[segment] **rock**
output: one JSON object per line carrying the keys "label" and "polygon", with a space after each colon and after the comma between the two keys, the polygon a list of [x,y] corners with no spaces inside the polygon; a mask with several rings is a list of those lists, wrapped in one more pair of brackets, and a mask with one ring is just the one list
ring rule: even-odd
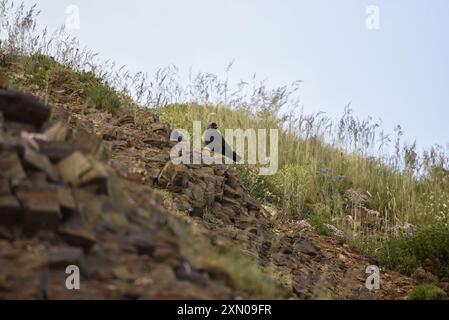
{"label": "rock", "polygon": [[56,229],[60,222],[62,217],[60,210],[58,196],[56,190],[49,189],[45,190],[17,191],[17,197],[23,205],[25,212],[24,222],[28,229],[35,230],[40,228],[47,229]]}
{"label": "rock", "polygon": [[311,256],[316,256],[321,255],[321,254],[317,248],[307,239],[303,238],[299,238],[299,239],[295,241],[294,246],[295,251],[304,254]]}
{"label": "rock", "polygon": [[3,113],[5,121],[11,121],[31,124],[39,128],[50,118],[50,108],[41,102],[36,98],[30,95],[15,91],[9,90],[11,91],[0,90],[0,112]]}
{"label": "rock", "polygon": [[167,142],[170,135],[170,129],[168,125],[167,124],[159,123],[152,123],[150,126],[149,130],[162,136],[166,137],[167,140]]}
{"label": "rock", "polygon": [[67,218],[72,215],[75,211],[76,209],[76,205],[73,196],[72,191],[68,188],[64,186],[58,186],[57,191],[59,203],[61,211],[63,218]]}
{"label": "rock", "polygon": [[221,203],[219,202],[215,202],[212,211],[214,216],[228,225],[233,225],[234,219],[236,215],[236,213],[231,209],[227,207],[223,207]]}
{"label": "rock", "polygon": [[222,206],[230,209],[234,212],[238,214],[242,211],[242,207],[240,202],[234,199],[226,197],[223,197],[222,202]]}
{"label": "rock", "polygon": [[169,161],[162,170],[158,178],[158,183],[160,187],[165,188],[173,192],[180,192],[185,189],[189,180],[190,175],[187,167],[183,165],[176,165]]}
{"label": "rock", "polygon": [[215,217],[222,221],[223,222],[228,225],[232,225],[233,223],[231,219],[232,215],[227,214],[223,211],[218,211],[215,209],[214,208],[214,213]]}
{"label": "rock", "polygon": [[194,216],[201,217],[203,216],[205,207],[206,208],[207,203],[205,197],[205,191],[206,187],[204,183],[197,182],[196,184],[189,182],[186,190],[184,190],[185,194],[190,198],[190,201],[192,205],[193,211],[190,213],[194,215]]}
{"label": "rock", "polygon": [[117,130],[113,127],[112,127],[107,131],[102,134],[102,140],[107,141],[114,141],[118,138],[117,135],[118,134]]}
{"label": "rock", "polygon": [[63,160],[58,164],[58,168],[61,175],[64,181],[65,182],[71,184],[72,186],[77,187],[81,185],[81,180],[80,182],[81,177],[85,174],[90,170],[91,170],[92,166],[89,160],[81,152],[75,152]]}
{"label": "rock", "polygon": [[215,184],[212,182],[208,182],[205,190],[204,197],[204,198],[206,202],[206,207],[208,208],[212,208],[214,204],[216,197]]}
{"label": "rock", "polygon": [[274,219],[278,216],[278,212],[276,209],[276,208],[266,205],[262,205],[262,212],[265,217],[269,219]]}
{"label": "rock", "polygon": [[20,188],[25,188],[29,189],[38,188],[42,188],[44,189],[48,187],[55,187],[55,185],[50,183],[47,176],[44,172],[39,171],[35,171],[35,172],[30,173],[29,177],[30,178],[20,185]]}
{"label": "rock", "polygon": [[8,82],[5,77],[0,74],[0,90],[7,90],[8,88]]}
{"label": "rock", "polygon": [[152,256],[155,250],[155,246],[154,241],[152,241],[149,237],[142,234],[131,235],[130,243],[136,248],[138,253],[142,255],[147,255]]}
{"label": "rock", "polygon": [[449,294],[449,281],[446,280],[448,279],[442,279],[442,281],[440,281],[440,285],[443,290],[448,294]]}
{"label": "rock", "polygon": [[232,168],[230,168],[226,173],[226,184],[228,184],[231,188],[236,189],[240,188],[241,187],[240,183],[236,170]]}
{"label": "rock", "polygon": [[60,162],[57,166],[64,181],[74,187],[80,187],[88,185],[93,185],[97,187],[97,192],[103,193],[107,193],[107,184],[108,174],[104,165],[93,158],[84,156],[82,153],[77,151],[72,154]]}
{"label": "rock", "polygon": [[0,176],[9,180],[13,188],[19,186],[22,181],[27,178],[27,176],[23,168],[17,153],[11,152],[0,152],[0,168],[3,168],[0,172]]}
{"label": "rock", "polygon": [[118,119],[117,124],[118,126],[133,125],[135,124],[134,117],[129,111],[128,113]]}
{"label": "rock", "polygon": [[81,227],[79,228],[60,228],[58,232],[65,241],[71,246],[76,247],[82,248],[85,253],[89,252],[93,246],[97,241],[94,233],[85,228]]}
{"label": "rock", "polygon": [[190,202],[190,198],[186,195],[177,195],[174,200],[176,207],[176,209],[182,212],[193,213],[193,208]]}
{"label": "rock", "polygon": [[11,133],[17,136],[18,136],[23,132],[33,132],[37,130],[35,126],[31,124],[25,123],[15,122],[10,121],[3,123],[3,128],[6,132]]}
{"label": "rock", "polygon": [[204,199],[205,187],[206,189],[205,185],[202,185],[198,183],[195,184],[191,182],[189,182],[188,185],[188,190],[190,191],[190,195],[193,200],[196,201],[204,202],[205,203]]}
{"label": "rock", "polygon": [[224,196],[228,197],[229,198],[238,199],[242,197],[241,190],[239,189],[234,189],[229,186],[230,185],[226,185],[228,184],[224,185],[224,190],[223,192]]}
{"label": "rock", "polygon": [[[130,181],[137,182],[135,183],[145,184],[147,181],[147,176],[148,172],[144,169],[142,167],[138,167],[133,164],[131,165],[128,163],[124,163],[121,161],[115,160],[111,160],[110,163],[111,167],[118,173],[118,175]],[[157,174],[156,177],[157,179]]]}
{"label": "rock", "polygon": [[50,268],[65,268],[70,265],[75,265],[79,267],[84,264],[84,255],[82,250],[78,248],[68,247],[57,247],[53,248],[47,251],[48,264]]}
{"label": "rock", "polygon": [[345,196],[346,200],[350,203],[352,207],[363,206],[366,202],[368,198],[367,195],[362,192],[352,188],[348,190],[347,190],[345,194]]}
{"label": "rock", "polygon": [[34,247],[32,248],[21,243],[9,244],[4,241],[0,241],[0,263],[1,267],[0,280],[0,295],[2,299],[15,299],[19,298],[25,300],[34,300],[40,298],[42,291],[42,276],[46,268],[46,259],[45,254],[42,249]]}
{"label": "rock", "polygon": [[224,177],[216,177],[215,188],[215,200],[221,202],[223,198],[224,194],[224,181],[225,181]]}
{"label": "rock", "polygon": [[13,233],[7,228],[1,225],[1,221],[0,223],[0,240],[2,239],[6,240],[11,241],[14,239]]}
{"label": "rock", "polygon": [[314,229],[311,225],[310,223],[305,220],[301,220],[300,222],[299,220],[298,226],[302,229],[310,230],[314,230]]}
{"label": "rock", "polygon": [[223,165],[216,165],[213,167],[214,173],[215,175],[219,176],[223,176],[227,173],[228,169],[226,166],[226,165],[221,164]]}
{"label": "rock", "polygon": [[194,172],[195,176],[200,177],[213,177],[215,174],[214,168],[206,166],[202,167],[200,167],[195,169]]}
{"label": "rock", "polygon": [[77,126],[75,131],[73,130],[71,141],[75,149],[78,150],[84,154],[88,154],[92,155],[96,155],[101,146],[102,142],[99,137],[97,137],[91,133],[86,129],[82,126]]}
{"label": "rock", "polygon": [[436,283],[438,282],[438,278],[436,276],[422,268],[422,267],[417,268],[415,271],[412,275],[412,277],[416,282],[419,286],[419,284],[432,283]]}
{"label": "rock", "polygon": [[150,133],[144,140],[143,138],[143,143],[153,146],[161,148],[169,145],[169,142],[166,137],[162,137],[159,135]]}
{"label": "rock", "polygon": [[24,160],[25,162],[30,165],[35,169],[41,170],[41,171],[45,172],[48,177],[53,181],[58,181],[59,177],[58,173],[49,160],[47,156],[38,153],[29,148],[25,148]]}
{"label": "rock", "polygon": [[48,141],[53,141],[62,142],[66,141],[68,137],[69,131],[68,127],[61,121],[59,121],[44,131],[44,135],[47,137]]}
{"label": "rock", "polygon": [[18,224],[23,216],[23,210],[18,200],[14,196],[10,195],[0,194],[0,225],[14,225]]}
{"label": "rock", "polygon": [[11,193],[11,188],[8,179],[4,178],[5,177],[0,176],[0,195],[9,194]]}
{"label": "rock", "polygon": [[113,142],[111,147],[113,151],[122,151],[127,150],[130,146],[128,142],[127,141],[123,141],[119,140],[121,141],[115,141]]}
{"label": "rock", "polygon": [[80,186],[94,186],[94,190],[99,194],[108,194],[108,185],[107,185],[109,174],[106,166],[102,163],[92,158],[89,158],[92,166],[90,170],[81,176],[80,182]]}
{"label": "rock", "polygon": [[74,148],[71,145],[64,142],[56,141],[46,141],[38,140],[39,149],[39,153],[48,157],[52,162],[58,162],[72,154],[74,152]]}
{"label": "rock", "polygon": [[259,252],[259,262],[261,266],[266,267],[269,265],[270,261],[270,251],[272,246],[272,242],[270,241],[264,241]]}
{"label": "rock", "polygon": [[328,228],[332,235],[333,236],[337,238],[344,238],[345,236],[344,232],[338,229],[334,226],[329,224],[324,225]]}
{"label": "rock", "polygon": [[257,200],[246,193],[245,192],[243,198],[249,210],[253,210],[258,211],[261,209],[261,203]]}
{"label": "rock", "polygon": [[192,210],[189,214],[194,217],[199,217],[203,218],[204,216],[206,204],[207,203],[203,200],[192,200]]}

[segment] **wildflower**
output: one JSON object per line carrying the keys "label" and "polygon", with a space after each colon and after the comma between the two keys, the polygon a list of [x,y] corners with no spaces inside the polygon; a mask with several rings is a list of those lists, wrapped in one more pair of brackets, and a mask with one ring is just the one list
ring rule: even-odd
{"label": "wildflower", "polygon": [[323,168],[319,169],[318,173],[321,174],[325,175],[329,175],[331,170],[328,168]]}
{"label": "wildflower", "polygon": [[406,232],[403,234],[405,238],[412,238],[414,236],[414,232],[412,231],[408,231],[410,232]]}

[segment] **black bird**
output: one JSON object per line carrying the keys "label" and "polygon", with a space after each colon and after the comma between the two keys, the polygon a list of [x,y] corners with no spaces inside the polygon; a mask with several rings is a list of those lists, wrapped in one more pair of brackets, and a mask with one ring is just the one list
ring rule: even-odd
{"label": "black bird", "polygon": [[237,155],[235,151],[233,151],[231,146],[229,145],[221,134],[218,130],[218,126],[216,123],[212,123],[208,125],[206,133],[206,146],[213,151],[217,152],[219,151],[215,149],[219,146],[215,146],[213,142],[215,141],[216,136],[219,140],[221,137],[221,151],[220,153],[230,159],[231,159],[236,163],[240,162],[243,159],[238,155]]}

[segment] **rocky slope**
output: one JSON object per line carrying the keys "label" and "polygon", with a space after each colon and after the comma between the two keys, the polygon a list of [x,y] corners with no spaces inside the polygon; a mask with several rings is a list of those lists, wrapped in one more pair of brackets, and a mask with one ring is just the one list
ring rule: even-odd
{"label": "rocky slope", "polygon": [[[177,299],[293,298],[308,299],[326,298],[343,299],[405,299],[413,286],[412,280],[394,272],[381,270],[381,290],[370,291],[365,288],[365,268],[375,262],[359,255],[337,239],[319,236],[305,221],[293,221],[281,224],[272,219],[269,210],[245,192],[234,169],[225,166],[173,165],[169,158],[169,152],[173,144],[169,139],[171,129],[158,121],[158,117],[150,109],[115,117],[106,112],[86,108],[84,100],[60,91],[51,93],[51,107],[23,93],[2,89],[0,93],[0,252],[0,298],[51,299],[113,298],[126,299]],[[65,288],[65,267],[72,264],[81,266],[81,291],[71,291]],[[31,94],[40,95],[40,88],[28,88]]]}

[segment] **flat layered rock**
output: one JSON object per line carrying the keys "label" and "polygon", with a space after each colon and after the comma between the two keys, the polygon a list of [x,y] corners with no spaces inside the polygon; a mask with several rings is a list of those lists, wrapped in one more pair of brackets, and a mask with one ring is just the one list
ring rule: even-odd
{"label": "flat layered rock", "polygon": [[60,162],[57,166],[60,174],[64,181],[74,187],[79,187],[89,185],[95,185],[99,189],[96,191],[106,191],[107,185],[108,173],[104,165],[91,157],[88,157],[77,151],[72,154]]}
{"label": "flat layered rock", "polygon": [[75,228],[68,227],[62,228],[57,232],[66,242],[72,246],[80,248],[85,252],[89,252],[93,246],[97,241],[95,234],[88,229],[83,227]]}
{"label": "flat layered rock", "polygon": [[24,170],[18,154],[14,152],[0,152],[0,168],[3,168],[0,172],[0,177],[8,179],[13,187],[18,186],[21,182],[27,178],[27,176]]}
{"label": "flat layered rock", "polygon": [[0,111],[3,115],[5,120],[9,121],[32,124],[38,128],[42,127],[43,124],[46,123],[50,116],[50,108],[39,100],[33,96],[20,92],[9,90],[0,90]]}
{"label": "flat layered rock", "polygon": [[0,225],[14,225],[19,223],[23,215],[23,210],[18,200],[14,196],[10,195],[0,194]]}
{"label": "flat layered rock", "polygon": [[59,121],[54,124],[45,130],[44,135],[49,139],[47,140],[52,141],[63,142],[67,140],[69,133],[69,129],[66,124],[63,123],[65,122]]}
{"label": "flat layered rock", "polygon": [[53,181],[58,181],[59,177],[58,173],[51,162],[47,156],[40,154],[29,148],[25,148],[24,161],[35,169],[43,171],[47,176],[49,178]]}
{"label": "flat layered rock", "polygon": [[46,156],[53,162],[57,162],[67,157],[75,151],[74,147],[64,142],[58,141],[42,141],[38,141],[39,149],[39,153]]}
{"label": "flat layered rock", "polygon": [[182,165],[176,165],[172,162],[170,160],[162,170],[158,178],[158,182],[161,187],[166,188],[172,191],[177,192],[183,191],[186,186],[189,180],[190,175],[189,170],[186,166]]}
{"label": "flat layered rock", "polygon": [[84,255],[83,251],[79,248],[69,247],[56,247],[48,250],[47,254],[48,264],[50,268],[65,268],[70,265],[75,265],[80,266],[84,261]]}
{"label": "flat layered rock", "polygon": [[23,205],[25,212],[24,222],[28,229],[34,230],[41,229],[55,229],[59,224],[62,217],[59,204],[58,195],[56,190],[47,189],[49,190],[41,190],[19,191],[16,193],[18,198]]}
{"label": "flat layered rock", "polygon": [[9,194],[10,194],[11,190],[10,185],[8,179],[1,176],[0,177],[0,195]]}
{"label": "flat layered rock", "polygon": [[45,253],[39,248],[29,246],[25,243],[12,243],[0,240],[0,264],[1,268],[0,279],[0,297],[3,299],[23,299],[27,300],[42,299],[42,282],[45,270],[46,262]]}
{"label": "flat layered rock", "polygon": [[74,213],[76,209],[76,205],[71,189],[67,187],[63,186],[58,186],[57,189],[57,194],[61,211],[64,217],[65,218],[70,215]]}

